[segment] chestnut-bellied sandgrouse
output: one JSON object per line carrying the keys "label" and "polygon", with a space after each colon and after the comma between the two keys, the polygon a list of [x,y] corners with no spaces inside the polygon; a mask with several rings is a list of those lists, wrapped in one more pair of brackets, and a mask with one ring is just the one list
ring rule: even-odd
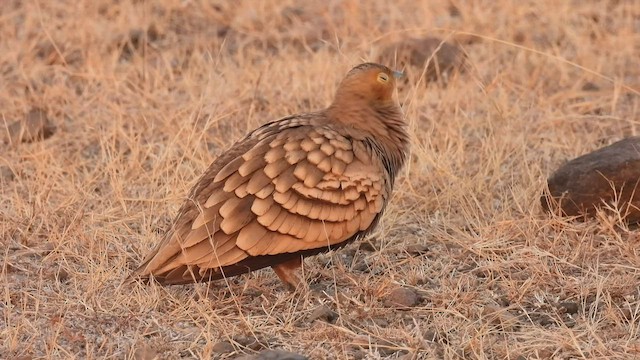
{"label": "chestnut-bellied sandgrouse", "polygon": [[154,279],[162,284],[181,284],[214,280],[234,276],[270,266],[286,284],[296,287],[300,282],[294,270],[302,265],[302,258],[340,247],[367,234],[375,227],[391,195],[395,177],[405,161],[408,149],[408,136],[402,114],[395,95],[395,78],[398,74],[380,64],[364,63],[353,68],[340,83],[332,104],[324,110],[286,117],[260,126],[219,156],[210,166],[194,186],[165,237],[129,279]]}

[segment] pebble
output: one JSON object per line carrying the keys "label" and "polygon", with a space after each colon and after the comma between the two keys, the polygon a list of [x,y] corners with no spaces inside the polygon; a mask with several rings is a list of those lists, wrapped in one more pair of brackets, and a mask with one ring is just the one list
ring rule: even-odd
{"label": "pebble", "polygon": [[412,289],[400,287],[394,289],[385,297],[383,302],[385,306],[390,307],[406,307],[404,308],[415,307],[420,301],[419,295]]}
{"label": "pebble", "polygon": [[295,353],[282,350],[266,350],[254,355],[247,355],[243,357],[239,358],[239,360],[307,360],[309,357]]}
{"label": "pebble", "polygon": [[569,301],[565,302],[561,302],[557,304],[557,308],[564,310],[565,313],[570,314],[574,314],[578,313],[579,308],[579,304],[575,302]]}
{"label": "pebble", "polygon": [[335,323],[339,316],[338,314],[326,305],[323,304],[315,309],[308,318],[309,322],[312,322],[316,320],[320,320],[329,323]]}
{"label": "pebble", "polygon": [[45,111],[33,107],[26,115],[24,119],[15,122],[8,126],[7,130],[9,137],[6,141],[13,145],[25,142],[33,142],[46,139],[53,135],[55,128],[50,122]]}
{"label": "pebble", "polygon": [[235,350],[234,346],[230,343],[226,341],[222,341],[214,344],[211,350],[216,353],[221,354],[231,353],[231,352],[235,351]]}
{"label": "pebble", "polygon": [[482,315],[489,323],[500,326],[504,329],[512,329],[518,325],[518,318],[510,313],[506,309],[491,305],[488,305],[483,308]]}

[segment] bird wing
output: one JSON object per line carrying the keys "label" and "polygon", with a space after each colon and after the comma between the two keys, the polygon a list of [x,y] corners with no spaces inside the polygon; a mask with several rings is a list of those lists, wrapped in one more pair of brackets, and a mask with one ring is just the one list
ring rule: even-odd
{"label": "bird wing", "polygon": [[[293,117],[270,123],[254,131],[215,161],[199,181],[177,217],[174,228],[134,275],[153,275],[162,282],[163,278],[169,283],[201,276],[211,270],[215,271],[253,257],[291,253],[312,249],[325,248],[350,240],[372,227],[383,209],[390,191],[389,179],[375,153],[362,142],[343,136],[329,126],[313,125],[303,119]],[[263,263],[260,267],[276,265]]]}

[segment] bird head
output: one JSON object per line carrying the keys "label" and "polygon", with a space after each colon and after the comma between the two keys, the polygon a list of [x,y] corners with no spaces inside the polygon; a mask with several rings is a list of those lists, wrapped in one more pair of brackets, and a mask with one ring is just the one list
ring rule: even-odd
{"label": "bird head", "polygon": [[401,72],[393,71],[383,65],[372,63],[364,63],[355,67],[348,73],[339,86],[333,103],[350,103],[363,101],[369,105],[375,107],[384,107],[397,104],[394,96],[395,90],[396,78],[403,76]]}

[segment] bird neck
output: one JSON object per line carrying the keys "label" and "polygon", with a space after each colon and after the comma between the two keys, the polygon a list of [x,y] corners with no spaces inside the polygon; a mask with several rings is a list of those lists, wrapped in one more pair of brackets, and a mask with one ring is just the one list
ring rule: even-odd
{"label": "bird neck", "polygon": [[398,172],[404,163],[408,151],[409,139],[402,113],[398,104],[394,101],[384,104],[373,105],[369,103],[364,104],[351,101],[347,103],[340,101],[335,101],[326,111],[328,118],[344,127],[345,131],[351,138],[371,144],[372,149],[382,157],[386,167],[392,177]]}

